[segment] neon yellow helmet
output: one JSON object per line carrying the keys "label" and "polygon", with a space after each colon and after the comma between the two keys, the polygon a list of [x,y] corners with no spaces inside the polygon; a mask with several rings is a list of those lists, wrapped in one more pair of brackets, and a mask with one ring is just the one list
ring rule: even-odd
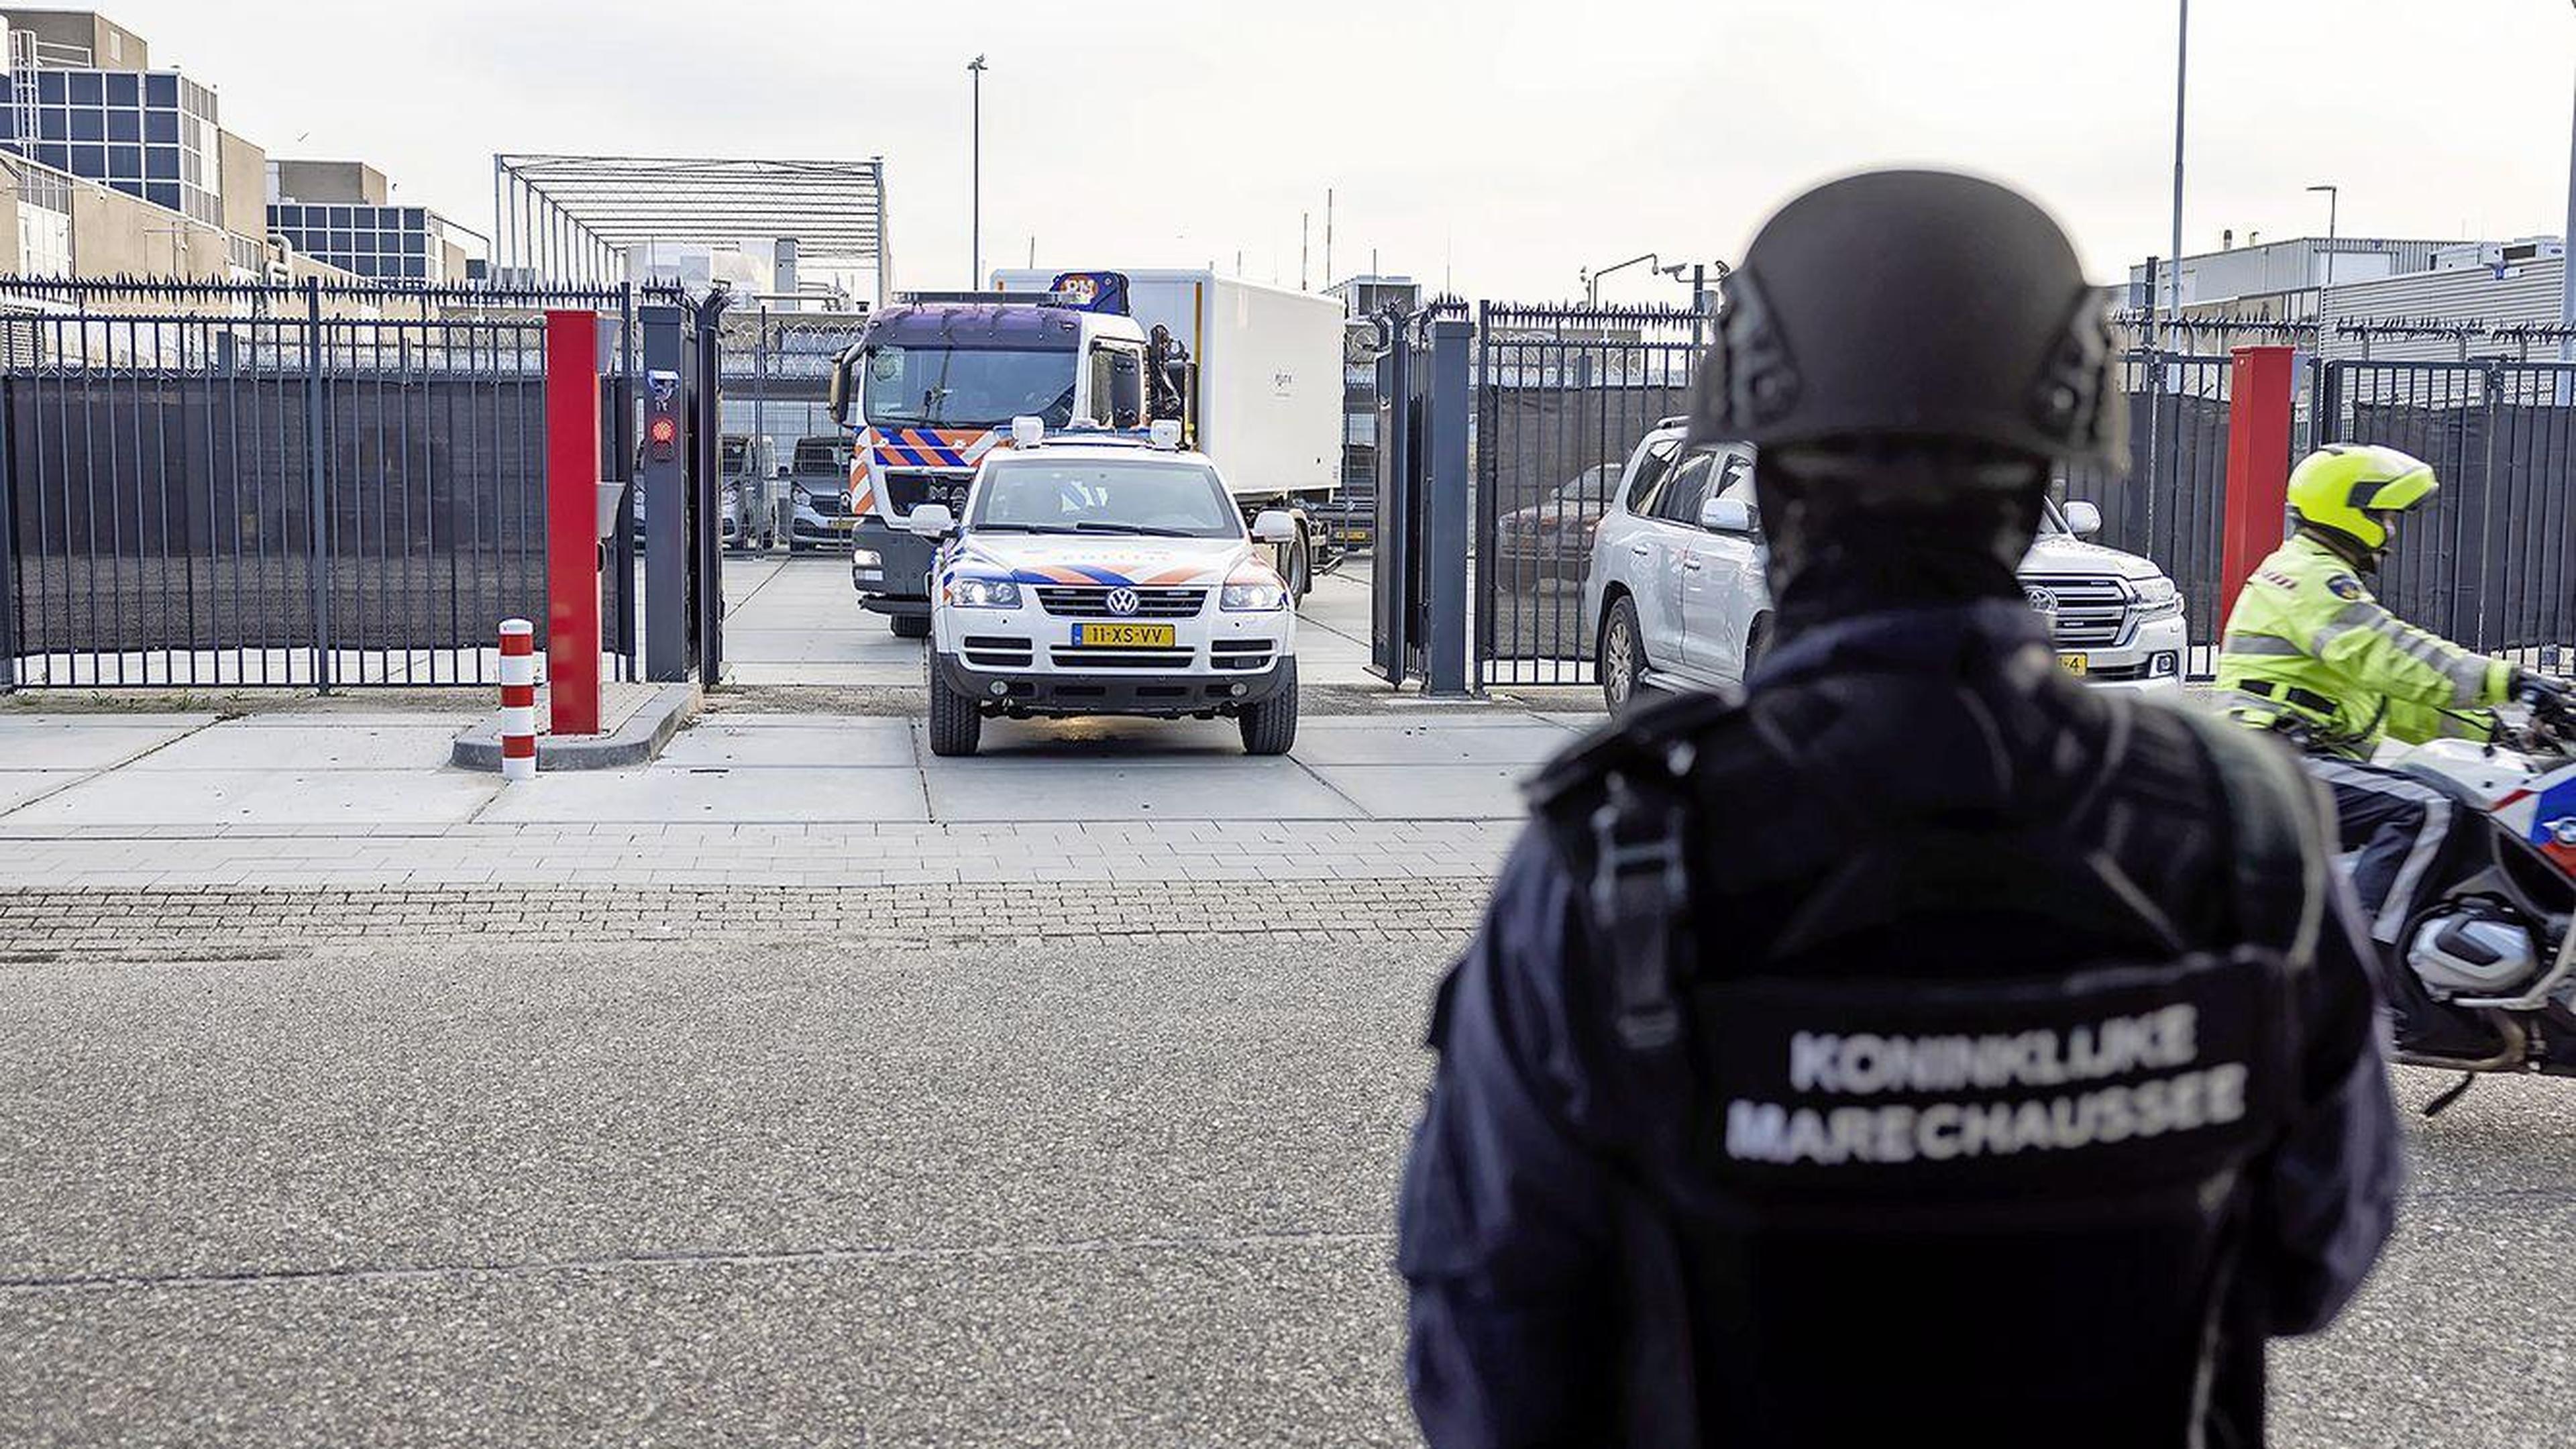
{"label": "neon yellow helmet", "polygon": [[2378,445],[2331,444],[2311,454],[2295,467],[2287,483],[2287,502],[2301,525],[2339,533],[2374,555],[2389,546],[2391,516],[2422,506],[2438,494],[2439,483],[2432,465],[2399,450]]}

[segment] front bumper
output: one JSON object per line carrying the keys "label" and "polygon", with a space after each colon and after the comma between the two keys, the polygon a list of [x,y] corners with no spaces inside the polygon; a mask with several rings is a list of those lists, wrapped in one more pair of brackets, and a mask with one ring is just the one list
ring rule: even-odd
{"label": "front bumper", "polygon": [[[873,516],[861,516],[854,530],[835,530],[833,535],[853,548],[852,578],[861,608],[885,615],[919,617],[928,613],[928,580],[938,550],[934,540],[893,528]],[[873,552],[877,557],[873,564],[863,563],[858,555]]]}
{"label": "front bumper", "polygon": [[1288,672],[1284,655],[1260,672],[1182,672],[1021,670],[976,668],[945,652],[934,655],[934,666],[948,688],[975,700],[990,714],[1111,714],[1177,717],[1206,714],[1229,714],[1271,698],[1284,689]]}
{"label": "front bumper", "polygon": [[855,520],[848,514],[825,514],[809,504],[795,504],[790,508],[789,533],[794,542],[810,545],[835,545],[849,543],[863,519]]}
{"label": "front bumper", "polygon": [[2188,632],[2183,618],[2174,617],[2132,625],[2125,633],[2125,641],[2117,645],[2081,648],[2060,643],[2059,656],[2081,655],[2084,661],[2083,681],[2097,688],[2153,694],[2180,694],[2188,661]]}

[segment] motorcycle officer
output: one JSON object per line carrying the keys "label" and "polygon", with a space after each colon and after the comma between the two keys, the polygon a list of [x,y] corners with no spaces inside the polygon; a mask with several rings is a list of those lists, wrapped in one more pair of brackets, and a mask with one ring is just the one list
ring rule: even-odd
{"label": "motorcycle officer", "polygon": [[2282,733],[2306,750],[2310,767],[2334,792],[2343,850],[2358,852],[2350,875],[2374,941],[2393,950],[2402,931],[2444,888],[2459,843],[2479,828],[2478,820],[2444,793],[2410,776],[2367,764],[2383,736],[2414,744],[2442,737],[2490,739],[2498,727],[2490,707],[2522,694],[2562,694],[2563,684],[2466,649],[2396,618],[2364,586],[2360,577],[2378,572],[2401,516],[2430,504],[2440,488],[2432,466],[2393,447],[2338,444],[2316,451],[2294,468],[2286,488],[2294,532],[2247,580],[2227,621],[2217,663],[2217,683],[2233,718],[2248,726]]}
{"label": "motorcycle officer", "polygon": [[2064,674],[2014,575],[2040,523],[2052,459],[2124,457],[2107,319],[2058,226],[2013,191],[1955,174],[1883,171],[1832,182],[1791,202],[1764,226],[1733,275],[1698,393],[1692,439],[1752,443],[1780,634],[1742,698],[1692,695],[1646,705],[1557,760],[1531,786],[1536,819],[1504,864],[1484,924],[1438,991],[1428,1038],[1439,1059],[1401,1187],[1397,1264],[1410,1289],[1407,1384],[1431,1445],[1858,1444],[2165,1446],[2261,1442],[2264,1339],[2328,1323],[2374,1261],[2392,1216],[2399,1152],[2363,948],[2326,865],[2324,799],[2283,752],[2222,722],[2085,689]]}

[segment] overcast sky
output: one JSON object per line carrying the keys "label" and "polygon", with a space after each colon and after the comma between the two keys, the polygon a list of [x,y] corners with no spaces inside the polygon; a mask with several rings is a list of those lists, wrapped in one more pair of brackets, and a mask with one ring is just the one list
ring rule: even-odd
{"label": "overcast sky", "polygon": [[[768,0],[450,0],[399,6],[188,0],[118,0],[106,13],[148,39],[155,59],[219,88],[223,123],[279,154],[367,159],[399,182],[398,197],[489,230],[495,151],[887,159],[897,284],[955,287],[967,276],[968,58],[985,52],[985,265],[1020,265],[1034,234],[1040,265],[1216,265],[1296,283],[1301,213],[1312,213],[1309,279],[1322,285],[1325,190],[1336,192],[1334,272],[1380,267],[1479,297],[1573,296],[1580,272],[1653,249],[1668,261],[1736,255],[1764,213],[1808,181],[1866,165],[1925,163],[1973,169],[2028,188],[2067,222],[2097,280],[2168,244],[2176,13],[2173,0],[1211,0],[1190,4]],[[2564,229],[2576,16],[2567,0],[2203,0],[2193,8],[2185,248],[2215,247],[2222,227],[2279,238],[2325,230],[2325,201],[2304,186],[2338,183],[2344,235],[2503,236]],[[1605,297],[1683,299],[1640,267],[1605,282]]]}

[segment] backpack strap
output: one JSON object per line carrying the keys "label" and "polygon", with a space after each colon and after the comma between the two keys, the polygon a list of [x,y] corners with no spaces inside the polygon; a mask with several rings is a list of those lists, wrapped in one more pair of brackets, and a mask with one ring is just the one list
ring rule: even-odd
{"label": "backpack strap", "polygon": [[2236,921],[2246,941],[2276,950],[2295,973],[2313,964],[2327,897],[2328,854],[2322,835],[2320,789],[2285,748],[2267,736],[2201,710],[2185,707],[2163,711],[2187,726],[2214,765],[2228,809]]}

